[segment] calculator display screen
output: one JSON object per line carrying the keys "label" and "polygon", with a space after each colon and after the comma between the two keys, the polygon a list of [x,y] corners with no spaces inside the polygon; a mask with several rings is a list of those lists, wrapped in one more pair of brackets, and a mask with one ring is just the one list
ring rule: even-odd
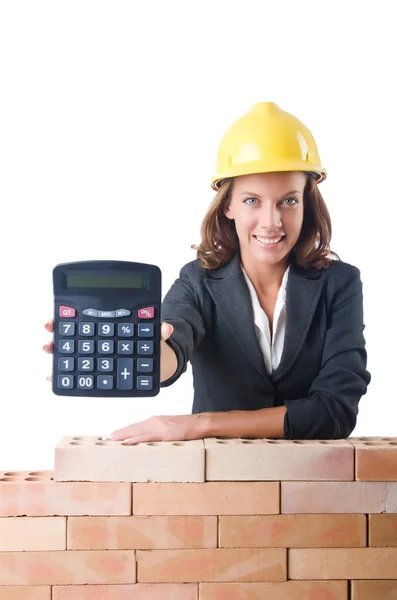
{"label": "calculator display screen", "polygon": [[92,274],[92,272],[86,273],[80,271],[77,273],[66,273],[66,289],[130,289],[149,290],[149,276],[145,274],[127,274],[124,272],[117,272],[102,274]]}

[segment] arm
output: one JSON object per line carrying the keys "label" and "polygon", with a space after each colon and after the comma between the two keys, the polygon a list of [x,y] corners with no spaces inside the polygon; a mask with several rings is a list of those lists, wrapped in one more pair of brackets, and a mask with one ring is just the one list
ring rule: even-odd
{"label": "arm", "polygon": [[196,348],[202,340],[205,334],[203,320],[196,299],[194,287],[189,278],[188,265],[183,267],[178,278],[170,288],[163,301],[161,311],[161,320],[172,325],[174,329],[173,333],[163,344],[168,347],[163,351],[168,353],[167,362],[170,368],[163,372],[161,387],[167,387],[175,382],[187,370],[187,364]]}
{"label": "arm", "polygon": [[256,411],[234,411],[227,413],[209,413],[203,421],[204,429],[204,437],[222,436],[233,437],[263,437],[293,439],[334,439],[347,438],[355,428],[359,400],[366,392],[372,376],[366,369],[367,359],[364,336],[362,286],[359,269],[355,268],[353,274],[335,295],[330,311],[322,356],[321,369],[310,387],[308,397],[285,401],[285,406],[263,409]]}
{"label": "arm", "polygon": [[274,438],[272,439],[284,438],[284,421],[286,410],[286,406],[280,406],[276,407],[268,408],[252,411],[237,411],[201,413],[202,421],[198,424],[203,426],[202,437],[259,438]]}

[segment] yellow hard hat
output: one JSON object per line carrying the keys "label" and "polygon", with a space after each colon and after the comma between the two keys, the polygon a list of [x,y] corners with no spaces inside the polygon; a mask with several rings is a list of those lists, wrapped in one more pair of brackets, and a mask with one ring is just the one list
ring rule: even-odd
{"label": "yellow hard hat", "polygon": [[274,102],[261,102],[252,106],[248,113],[241,117],[229,127],[222,139],[218,150],[217,173],[212,179],[212,188],[217,191],[225,179],[242,175],[280,171],[304,171],[312,173],[319,184],[326,178],[327,172],[322,166],[315,141],[309,129],[299,120],[291,114],[284,111]]}

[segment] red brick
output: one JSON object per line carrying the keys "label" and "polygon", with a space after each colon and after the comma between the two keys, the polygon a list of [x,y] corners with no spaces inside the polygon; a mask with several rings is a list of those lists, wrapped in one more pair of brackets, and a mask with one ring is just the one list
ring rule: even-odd
{"label": "red brick", "polygon": [[205,450],[203,440],[140,443],[131,445],[121,441],[103,441],[100,437],[90,436],[66,436],[58,443],[55,449],[55,481],[126,482],[205,482]]}
{"label": "red brick", "polygon": [[222,581],[286,581],[286,549],[243,549],[172,550],[137,551],[138,573],[138,581],[143,582],[199,582]]}
{"label": "red brick", "polygon": [[380,513],[386,510],[387,486],[391,484],[376,482],[281,482],[281,513],[327,513],[331,514],[338,513]]}
{"label": "red brick", "polygon": [[0,517],[26,516],[111,515],[131,515],[131,483],[71,483],[67,482],[63,483],[53,482],[53,471],[40,471],[36,472],[18,471],[16,472],[0,472]]}
{"label": "red brick", "polygon": [[165,549],[188,548],[217,548],[217,516],[131,516],[129,517],[68,517],[67,547],[74,550],[87,549]]}
{"label": "red brick", "polygon": [[393,580],[373,581],[351,581],[351,600],[396,600],[397,596],[397,579]]}
{"label": "red brick", "polygon": [[397,576],[397,548],[364,548],[352,549],[289,549],[288,579],[364,579],[390,579]]}
{"label": "red brick", "polygon": [[280,502],[279,489],[280,484],[276,482],[208,482],[204,483],[139,483],[133,484],[133,515],[184,515],[263,514],[278,514]]}
{"label": "red brick", "polygon": [[203,583],[199,584],[199,600],[348,600],[348,588],[347,581],[313,581],[309,582],[297,581],[286,581],[288,582],[254,583]]}
{"label": "red brick", "polygon": [[137,584],[128,585],[90,585],[54,586],[52,600],[198,600],[198,584]]}
{"label": "red brick", "polygon": [[62,550],[66,550],[66,518],[62,517],[11,517],[7,518],[0,518],[0,551],[27,551]]}
{"label": "red brick", "polygon": [[0,600],[51,600],[51,586],[4,586],[0,585]]}
{"label": "red brick", "polygon": [[397,547],[397,514],[382,514],[378,515],[368,515],[369,522],[368,524],[369,534],[368,546],[387,547]]}
{"label": "red brick", "polygon": [[282,440],[260,439],[231,439],[205,438],[206,460],[206,481],[245,481],[331,480],[354,481],[354,447],[344,440]]}
{"label": "red brick", "polygon": [[392,441],[366,441],[358,442],[354,445],[355,449],[356,462],[355,469],[355,479],[363,481],[397,481],[397,437]]}
{"label": "red brick", "polygon": [[95,584],[136,583],[136,572],[135,551],[60,551],[48,552],[0,552],[0,582],[5,585],[42,585]]}
{"label": "red brick", "polygon": [[309,548],[320,547],[366,547],[366,515],[315,515],[284,515],[258,516],[220,516],[219,521],[219,547],[305,547]]}

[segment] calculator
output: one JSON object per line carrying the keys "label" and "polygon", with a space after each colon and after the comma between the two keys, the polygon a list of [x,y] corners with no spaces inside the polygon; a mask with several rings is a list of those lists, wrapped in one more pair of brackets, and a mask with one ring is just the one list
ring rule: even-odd
{"label": "calculator", "polygon": [[123,397],[157,396],[160,389],[160,355],[161,269],[155,265],[136,262],[101,260],[57,264],[53,270],[54,310],[54,342],[52,388],[55,395],[68,396]]}

